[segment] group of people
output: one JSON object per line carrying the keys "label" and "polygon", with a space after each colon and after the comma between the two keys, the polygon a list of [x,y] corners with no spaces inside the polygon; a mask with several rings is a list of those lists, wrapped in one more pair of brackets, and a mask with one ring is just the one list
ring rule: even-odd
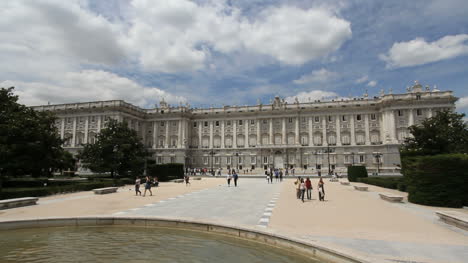
{"label": "group of people", "polygon": [[[306,194],[307,195],[307,199],[310,200],[312,199],[312,192],[313,188],[312,183],[309,177],[307,177],[304,181],[304,178],[298,177],[296,181],[294,182],[295,186],[297,199],[303,200],[301,201],[304,202],[304,198]],[[324,198],[325,196],[324,183],[321,177],[318,183],[318,187],[319,201],[325,201]]]}
{"label": "group of people", "polygon": [[234,186],[237,187],[238,175],[235,169],[228,169],[227,178],[226,176],[227,180],[228,187],[230,187],[231,180],[235,181],[234,182]]}
{"label": "group of people", "polygon": [[275,168],[276,169],[273,169],[265,170],[265,172],[267,183],[273,183],[273,177],[275,177],[276,181],[277,182],[281,182],[283,179],[283,171],[284,170]]}
{"label": "group of people", "polygon": [[[146,176],[144,184],[145,189],[143,195],[143,197],[145,197],[147,191],[149,191],[151,197],[153,194],[151,188],[153,186],[157,187],[159,186],[159,182],[157,177],[152,178],[148,176]],[[140,186],[142,183],[140,178],[138,176],[135,181],[135,190],[137,197],[138,195],[142,196],[142,194],[140,190]]]}

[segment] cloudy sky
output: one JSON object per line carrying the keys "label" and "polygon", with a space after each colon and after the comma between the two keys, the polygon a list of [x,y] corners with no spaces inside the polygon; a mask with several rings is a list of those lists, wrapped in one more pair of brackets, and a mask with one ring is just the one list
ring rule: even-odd
{"label": "cloudy sky", "polygon": [[153,107],[162,98],[174,105],[187,102],[196,107],[255,104],[259,100],[267,104],[275,94],[293,101],[296,96],[302,101],[340,97],[360,96],[367,91],[371,95],[377,95],[380,90],[402,92],[416,80],[425,85],[436,86],[442,90],[452,90],[460,99],[457,105],[460,111],[468,113],[468,4],[467,0],[400,0],[384,1],[362,0],[282,0],[132,0],[1,0],[0,5],[0,87],[14,86],[23,103],[31,105],[117,99],[122,99],[145,108]]}

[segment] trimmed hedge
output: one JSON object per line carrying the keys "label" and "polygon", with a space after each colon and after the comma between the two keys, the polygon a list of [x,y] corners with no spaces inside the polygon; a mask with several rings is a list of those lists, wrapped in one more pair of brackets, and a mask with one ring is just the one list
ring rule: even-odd
{"label": "trimmed hedge", "polygon": [[402,191],[406,191],[406,187],[405,178],[401,176],[397,177],[376,177],[358,178],[357,182],[360,182],[368,184],[391,189],[396,189]]}
{"label": "trimmed hedge", "polygon": [[[109,180],[98,182],[92,182],[76,183],[71,185],[39,187],[17,188],[3,188],[0,194],[0,200],[5,199],[17,198],[24,197],[38,197],[68,192],[87,191],[98,188],[108,187],[115,186],[122,186],[129,183],[128,180]],[[130,184],[134,183],[130,180]]]}
{"label": "trimmed hedge", "polygon": [[424,156],[407,156],[402,159],[402,171],[407,180],[408,200],[413,203],[425,205],[460,208],[464,205],[468,205],[468,156],[463,154],[442,154],[444,155]]}
{"label": "trimmed hedge", "polygon": [[151,165],[147,167],[147,175],[153,177],[158,177],[158,181],[162,182],[167,181],[169,181],[175,179],[180,179],[184,177],[184,165],[179,163],[171,163],[167,164]]}
{"label": "trimmed hedge", "polygon": [[348,173],[348,180],[351,182],[355,182],[360,178],[368,177],[368,173],[366,167],[364,166],[348,166],[347,175]]}

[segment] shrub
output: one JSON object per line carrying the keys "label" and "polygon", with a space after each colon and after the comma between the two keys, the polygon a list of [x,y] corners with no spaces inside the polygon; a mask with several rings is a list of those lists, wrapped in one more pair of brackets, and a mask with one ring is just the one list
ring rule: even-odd
{"label": "shrub", "polygon": [[175,163],[168,163],[170,164],[150,165],[147,168],[147,172],[148,176],[154,177],[158,177],[158,180],[162,182],[171,180],[175,179],[179,179],[184,177],[184,166],[183,164]]}
{"label": "shrub", "polygon": [[392,189],[397,189],[401,191],[405,191],[406,189],[406,185],[404,181],[404,177],[400,176],[398,177],[376,177],[358,178],[357,181],[360,182],[381,187]]}
{"label": "shrub", "polygon": [[348,166],[348,180],[351,182],[356,182],[358,178],[368,177],[368,175],[367,170],[365,166]]}
{"label": "shrub", "polygon": [[449,207],[461,207],[468,204],[468,169],[468,156],[463,154],[442,154],[444,155],[422,156],[408,156],[402,159],[402,171],[407,180],[408,201],[415,203],[425,205]]}

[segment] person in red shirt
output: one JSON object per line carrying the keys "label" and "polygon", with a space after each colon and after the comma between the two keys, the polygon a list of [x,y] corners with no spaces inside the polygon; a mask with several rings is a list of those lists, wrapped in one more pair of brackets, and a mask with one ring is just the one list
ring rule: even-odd
{"label": "person in red shirt", "polygon": [[307,197],[308,200],[311,200],[312,192],[312,188],[313,190],[311,181],[308,176],[305,182]]}

